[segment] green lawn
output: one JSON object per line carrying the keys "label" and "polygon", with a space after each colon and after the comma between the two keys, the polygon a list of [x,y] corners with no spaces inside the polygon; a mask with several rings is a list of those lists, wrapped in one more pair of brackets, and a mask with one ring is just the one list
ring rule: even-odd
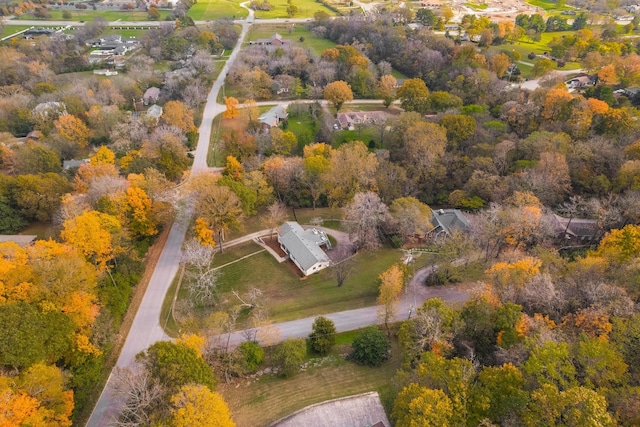
{"label": "green lawn", "polygon": [[556,2],[549,1],[545,0],[526,0],[527,3],[533,6],[546,10],[559,10],[559,11],[572,9],[572,8],[565,5],[563,6],[558,6]]}
{"label": "green lawn", "polygon": [[359,366],[344,360],[344,355],[350,351],[350,344],[355,334],[347,333],[337,335],[338,345],[333,349],[326,361],[319,366],[312,367],[287,379],[271,375],[263,375],[256,381],[240,381],[228,385],[222,384],[218,388],[229,405],[234,420],[238,427],[264,426],[309,405],[332,399],[374,391],[379,393],[387,414],[389,414],[397,392],[393,378],[401,363],[401,355],[396,342],[392,340],[391,359],[379,367],[374,368]]}
{"label": "green lawn", "polygon": [[[293,0],[293,4],[298,7],[298,12],[293,18],[312,18],[315,13],[319,11],[323,11],[333,16],[335,13],[320,3],[313,0]],[[270,0],[269,2],[273,7],[273,9],[269,11],[255,11],[255,17],[259,19],[285,18],[289,18],[286,11],[288,5],[287,0]]]}
{"label": "green lawn", "polygon": [[[292,264],[280,264],[265,250],[250,257],[224,267],[219,270],[218,287],[220,293],[218,306],[211,308],[196,308],[188,310],[195,319],[193,325],[197,325],[213,311],[226,311],[238,304],[237,298],[231,292],[235,290],[242,294],[254,287],[261,288],[272,322],[282,322],[317,315],[375,305],[378,294],[378,275],[394,263],[400,261],[402,253],[397,250],[385,248],[372,252],[362,252],[356,256],[354,268],[342,287],[338,287],[330,268],[305,278],[301,278]],[[227,249],[219,257],[222,264],[249,254],[261,251],[261,247],[253,243]],[[178,305],[184,305],[188,297],[187,284],[183,281],[179,294]],[[250,327],[246,315],[238,318],[238,328]],[[166,299],[173,298],[173,292],[168,292]],[[184,330],[193,326],[181,325]]]}
{"label": "green lawn", "polygon": [[[320,55],[323,51],[336,45],[337,44],[327,39],[317,37],[302,24],[289,24],[267,25],[259,25],[257,24],[252,26],[247,36],[247,41],[252,41],[261,38],[268,38],[276,32],[282,35],[283,39],[289,40],[293,45],[311,49],[316,55]],[[305,41],[299,41],[302,36]]]}
{"label": "green lawn", "polygon": [[[120,20],[125,22],[142,21],[148,21],[148,15],[146,11],[131,11],[109,10],[68,10],[72,17],[68,19],[62,18],[63,10],[49,10],[51,20],[68,21],[90,21],[97,17],[101,17],[108,21],[115,21]],[[170,13],[168,10],[160,10],[160,20],[164,20]],[[34,20],[33,16],[28,13],[17,18],[20,20]]]}
{"label": "green lawn", "polygon": [[118,29],[107,27],[102,34],[103,35],[117,34],[126,37],[132,37],[139,38],[149,31],[145,29]]}
{"label": "green lawn", "polygon": [[32,26],[22,25],[6,25],[2,28],[2,32],[0,34],[0,38],[4,38],[5,37],[16,33],[23,30],[30,28]]}
{"label": "green lawn", "polygon": [[462,4],[473,9],[478,10],[484,10],[488,8],[488,5],[483,3],[477,3],[479,4],[474,3],[469,3],[467,2]]}
{"label": "green lawn", "polygon": [[216,20],[222,18],[242,19],[248,16],[248,12],[238,4],[242,1],[226,0],[200,0],[190,8],[188,12],[188,16],[195,20]]}

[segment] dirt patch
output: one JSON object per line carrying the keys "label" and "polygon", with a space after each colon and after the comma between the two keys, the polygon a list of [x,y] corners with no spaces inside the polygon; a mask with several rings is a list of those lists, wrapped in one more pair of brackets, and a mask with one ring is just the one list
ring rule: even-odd
{"label": "dirt patch", "polygon": [[267,246],[270,248],[277,254],[281,257],[286,257],[287,255],[282,249],[275,236],[271,236],[273,237],[266,237],[262,238],[262,242]]}

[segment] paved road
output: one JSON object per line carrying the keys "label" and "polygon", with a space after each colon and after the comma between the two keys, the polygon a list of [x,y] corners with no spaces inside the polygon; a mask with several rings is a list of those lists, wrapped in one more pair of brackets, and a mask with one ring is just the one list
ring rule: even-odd
{"label": "paved road", "polygon": [[[428,298],[438,297],[452,304],[460,304],[468,300],[468,292],[462,291],[452,287],[427,287],[423,285],[425,279],[432,271],[431,266],[417,271],[411,281],[407,286],[403,297],[396,307],[396,321],[408,319],[410,309],[415,313],[415,308],[420,306]],[[381,305],[333,313],[321,314],[334,321],[337,331],[342,332],[362,328],[374,324],[380,324],[385,323],[380,315],[382,309]],[[313,323],[317,315],[307,318],[284,322],[268,326],[268,328],[275,328],[279,331],[277,335],[280,340],[291,338],[306,338],[311,332]],[[256,329],[237,332],[221,337],[221,343],[225,344],[227,340],[231,349],[245,341],[247,336],[254,336]],[[269,338],[273,337],[273,333],[268,333]]]}
{"label": "paved road", "polygon": [[[160,324],[160,313],[164,298],[178,270],[181,256],[180,251],[191,217],[192,210],[188,207],[175,221],[171,229],[170,234],[151,278],[149,284],[116,364],[117,367],[132,367],[135,363],[135,355],[147,348],[155,342],[170,339],[164,332]],[[237,54],[250,26],[249,22],[245,20],[237,45],[208,95],[202,123],[199,129],[199,138],[191,173],[191,177],[208,169],[206,161],[213,118],[225,108],[216,103],[217,96],[229,69]],[[113,398],[110,391],[113,383],[110,376],[86,426],[97,427],[107,426],[119,412],[122,402]],[[253,11],[249,11],[250,17],[254,16]]]}

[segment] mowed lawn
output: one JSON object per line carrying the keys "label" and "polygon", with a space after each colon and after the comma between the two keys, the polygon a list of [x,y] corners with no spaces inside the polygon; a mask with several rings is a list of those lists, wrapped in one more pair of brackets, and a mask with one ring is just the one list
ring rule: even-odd
{"label": "mowed lawn", "polygon": [[[388,415],[397,391],[394,386],[393,378],[400,365],[401,356],[396,344],[392,342],[392,354],[390,360],[380,367],[374,368],[359,366],[343,360],[337,355],[333,356],[331,362],[298,373],[290,379],[286,379],[270,375],[264,375],[256,381],[242,381],[238,386],[234,384],[226,385],[222,384],[217,387],[229,405],[234,420],[238,427],[262,427],[298,410],[310,405],[332,399],[374,391],[378,392]],[[350,350],[350,345],[337,346],[337,350],[346,353]]]}
{"label": "mowed lawn", "polygon": [[[319,11],[325,12],[332,16],[336,14],[335,13],[320,3],[313,0],[293,0],[293,4],[298,7],[298,13],[292,18],[313,18],[314,14]],[[270,0],[269,2],[273,7],[273,9],[269,11],[255,11],[255,17],[261,19],[285,18],[289,18],[286,11],[288,5],[287,0]]]}
{"label": "mowed lawn", "polygon": [[244,18],[248,16],[248,11],[239,5],[240,1],[228,0],[198,0],[198,2],[191,7],[188,12],[188,16],[197,21],[210,20],[216,20],[221,18],[240,19]]}
{"label": "mowed lawn", "polygon": [[[375,305],[379,287],[378,275],[400,260],[402,254],[398,250],[385,248],[369,252],[360,252],[354,259],[354,267],[342,287],[338,287],[332,269],[326,269],[309,277],[303,278],[295,266],[288,262],[279,264],[273,256],[254,243],[248,243],[227,249],[221,254],[216,255],[214,266],[221,266],[247,255],[254,254],[246,258],[220,268],[218,280],[219,302],[215,307],[198,307],[188,310],[193,317],[188,324],[176,326],[184,331],[196,327],[214,311],[227,311],[240,303],[232,291],[237,291],[241,296],[253,288],[261,289],[272,322],[283,322],[318,315]],[[185,274],[178,296],[177,306],[184,307],[189,297],[187,278]],[[237,329],[250,328],[248,313],[243,313],[238,320]],[[173,292],[168,292],[166,299],[173,299]]]}
{"label": "mowed lawn", "polygon": [[[63,10],[54,10],[50,9],[49,11],[51,20],[62,21],[86,21],[88,22],[98,17],[103,18],[108,21],[118,21],[118,20],[126,22],[148,21],[148,15],[146,11],[96,10],[65,10],[71,13],[71,17],[67,19],[63,18]],[[160,21],[164,20],[170,13],[168,10],[160,10]],[[31,14],[20,15],[19,20],[34,20],[35,18]]]}
{"label": "mowed lawn", "polygon": [[[268,38],[276,32],[280,34],[282,38],[288,40],[292,45],[310,49],[317,55],[320,55],[323,51],[336,45],[337,44],[330,40],[316,37],[304,24],[279,24],[277,25],[253,25],[248,34],[247,41],[253,41],[260,38]],[[302,36],[303,41],[299,40]]]}

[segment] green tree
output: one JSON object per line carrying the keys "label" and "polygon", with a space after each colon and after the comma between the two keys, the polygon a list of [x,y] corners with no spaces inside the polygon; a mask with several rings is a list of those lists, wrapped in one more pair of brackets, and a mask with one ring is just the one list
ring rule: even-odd
{"label": "green tree", "polygon": [[575,358],[578,377],[582,379],[583,385],[591,389],[609,388],[609,389],[626,384],[628,379],[627,366],[622,356],[608,340],[583,336],[577,344],[575,351]]}
{"label": "green tree", "polygon": [[411,79],[407,79],[398,89],[396,95],[401,101],[402,108],[406,111],[415,111],[421,113],[425,113],[427,110],[429,105],[428,103],[429,91],[424,81],[418,78]]}
{"label": "green tree", "polygon": [[536,62],[532,68],[531,73],[533,77],[539,77],[544,75],[555,68],[555,65],[553,61],[545,58],[546,59],[541,59]]}
{"label": "green tree", "polygon": [[448,92],[444,91],[435,91],[430,94],[428,99],[429,105],[430,110],[437,112],[443,112],[449,110],[462,108],[463,102],[461,98]]}
{"label": "green tree", "polygon": [[13,195],[17,205],[20,209],[20,213],[26,218],[42,221],[50,221],[60,205],[61,201],[61,196],[71,191],[72,188],[67,179],[55,173],[49,172],[49,173],[34,175],[22,175],[17,177]]}
{"label": "green tree", "polygon": [[354,361],[359,364],[369,366],[379,366],[388,359],[389,355],[390,343],[384,333],[377,326],[369,326],[359,331],[352,343],[352,352],[351,356]]}
{"label": "green tree", "polygon": [[576,384],[576,377],[575,367],[570,359],[570,351],[569,347],[566,343],[549,341],[532,349],[530,356],[522,366],[523,372],[541,386],[545,384],[551,384],[563,390]]}
{"label": "green tree", "polygon": [[284,341],[277,346],[274,355],[274,359],[280,369],[280,373],[285,377],[289,377],[295,374],[299,369],[306,355],[306,344],[304,339],[295,339],[291,338]]}
{"label": "green tree", "polygon": [[14,208],[7,197],[0,195],[0,234],[15,234],[26,226],[27,222],[22,217]]}
{"label": "green tree", "polygon": [[439,123],[447,130],[447,138],[450,144],[455,148],[461,142],[468,139],[475,133],[476,127],[476,121],[474,117],[469,115],[455,114],[457,115],[444,115]]}
{"label": "green tree", "polygon": [[335,344],[336,340],[336,329],[333,321],[325,317],[320,316],[315,319],[312,328],[312,332],[309,337],[311,344],[311,348],[316,352],[323,355],[328,353]]}
{"label": "green tree", "polygon": [[524,390],[525,379],[518,368],[510,364],[506,364],[499,367],[484,367],[477,376],[477,383],[473,391],[470,404],[471,410],[471,425],[477,425],[482,419],[487,418],[494,422],[501,423],[505,420],[516,415],[526,407],[529,397],[528,392]]}
{"label": "green tree", "polygon": [[203,385],[214,391],[217,382],[212,370],[198,354],[196,350],[185,345],[162,341],[154,344],[145,351],[140,353],[136,356],[136,360],[142,363],[149,373],[164,386],[172,392],[177,391],[181,386],[193,383]]}
{"label": "green tree", "polygon": [[451,401],[447,395],[441,390],[434,390],[419,386],[418,384],[412,383],[403,389],[395,400],[391,416],[396,420],[395,427],[447,427],[455,425],[451,422],[453,412],[453,406]]}
{"label": "green tree", "polygon": [[257,342],[253,341],[249,341],[241,344],[238,348],[239,351],[242,356],[242,363],[245,373],[252,373],[257,371],[259,367],[264,361],[265,356],[263,348]]}

